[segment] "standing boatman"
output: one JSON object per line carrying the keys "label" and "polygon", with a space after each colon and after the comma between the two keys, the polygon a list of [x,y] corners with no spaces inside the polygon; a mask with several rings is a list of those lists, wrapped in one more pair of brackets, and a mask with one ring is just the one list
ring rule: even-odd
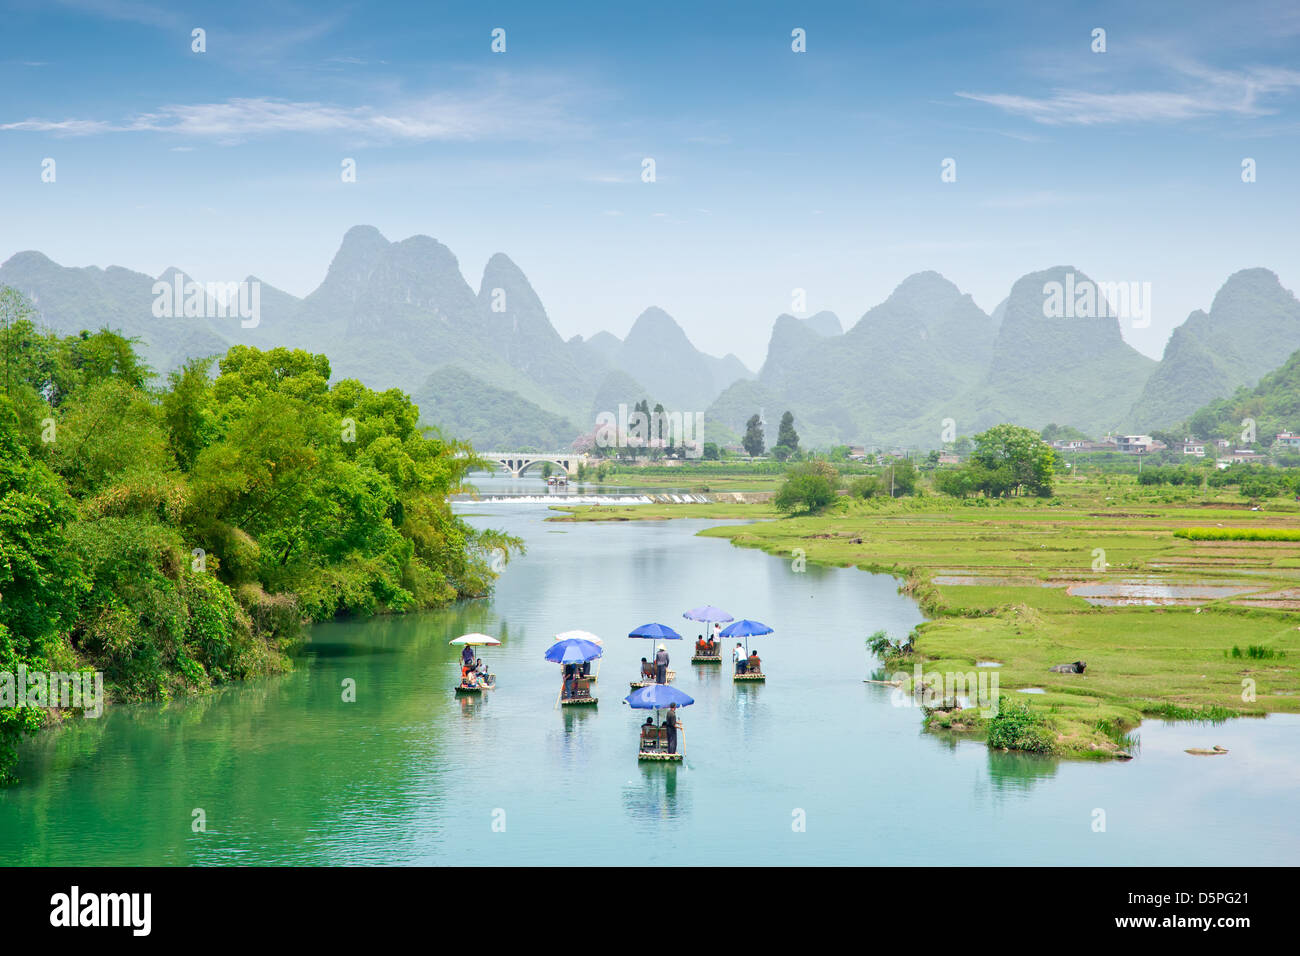
{"label": "standing boatman", "polygon": [[665,684],[668,664],[670,659],[664,643],[659,643],[657,651],[655,655],[656,677],[656,682],[660,684]]}
{"label": "standing boatman", "polygon": [[743,645],[738,642],[733,650],[733,660],[735,663],[735,674],[743,674],[746,672],[747,660]]}
{"label": "standing boatman", "polygon": [[676,754],[677,750],[677,730],[679,726],[685,726],[678,722],[677,715],[677,705],[675,702],[670,704],[667,715],[664,722],[664,727],[666,728],[668,753]]}

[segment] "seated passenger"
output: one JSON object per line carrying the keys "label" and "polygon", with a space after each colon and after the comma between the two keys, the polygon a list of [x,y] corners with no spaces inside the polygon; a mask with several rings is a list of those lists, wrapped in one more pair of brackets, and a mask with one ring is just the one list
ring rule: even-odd
{"label": "seated passenger", "polygon": [[709,656],[717,656],[717,646],[713,638],[711,636],[706,643],[706,651]]}
{"label": "seated passenger", "polygon": [[701,655],[708,653],[708,646],[703,637],[703,635],[699,635],[695,646],[696,654]]}
{"label": "seated passenger", "polygon": [[655,676],[654,667],[644,656],[641,660],[641,676],[643,680],[654,680]]}
{"label": "seated passenger", "polygon": [[748,669],[750,673],[761,673],[761,662],[756,650],[750,653],[748,660]]}

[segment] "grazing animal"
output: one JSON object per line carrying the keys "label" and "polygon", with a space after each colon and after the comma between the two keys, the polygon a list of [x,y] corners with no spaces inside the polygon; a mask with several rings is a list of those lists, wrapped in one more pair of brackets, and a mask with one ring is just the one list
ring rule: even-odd
{"label": "grazing animal", "polygon": [[1066,673],[1081,674],[1085,672],[1086,665],[1086,661],[1077,661],[1072,663],[1052,666],[1049,671],[1056,673]]}

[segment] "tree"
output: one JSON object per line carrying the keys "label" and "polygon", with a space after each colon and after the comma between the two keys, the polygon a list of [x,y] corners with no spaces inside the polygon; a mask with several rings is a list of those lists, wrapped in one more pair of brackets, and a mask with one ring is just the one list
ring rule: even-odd
{"label": "tree", "polygon": [[718,460],[720,456],[719,446],[714,442],[707,442],[703,443],[702,456],[704,460]]}
{"label": "tree", "polygon": [[775,507],[784,512],[805,511],[809,513],[820,511],[836,500],[839,474],[827,461],[815,460],[793,466],[787,473],[773,500]]}
{"label": "tree", "polygon": [[975,473],[970,467],[951,467],[936,469],[932,481],[935,490],[943,494],[959,498],[965,498],[979,490],[977,484]]}
{"label": "tree", "polygon": [[[20,664],[35,670],[44,670],[48,652],[75,615],[75,598],[80,579],[80,568],[68,545],[65,526],[76,517],[71,503],[55,476],[40,462],[33,461],[14,434],[14,418],[6,400],[0,399],[0,608],[0,672],[16,675]],[[9,769],[16,758],[14,746],[19,738],[40,728],[44,716],[39,708],[0,706],[0,784],[10,779]]]}
{"label": "tree", "polygon": [[746,431],[742,444],[748,454],[752,457],[762,456],[765,448],[764,435],[759,415],[753,414],[746,424]]}
{"label": "tree", "polygon": [[990,496],[1002,496],[1028,493],[1044,497],[1051,496],[1056,457],[1054,452],[1033,430],[1009,424],[1001,424],[975,436],[970,465],[974,472],[976,486]]}
{"label": "tree", "polygon": [[882,488],[890,490],[893,496],[911,495],[915,490],[918,474],[915,466],[909,459],[902,459],[894,462],[887,468],[881,482]]}
{"label": "tree", "polygon": [[15,330],[19,323],[30,325],[35,313],[27,299],[17,290],[9,286],[4,286],[0,291],[0,348],[3,352],[3,369],[0,381],[7,396],[10,392],[13,371],[15,347]]}
{"label": "tree", "polygon": [[853,480],[849,486],[849,493],[856,497],[866,499],[882,494],[882,486],[880,477],[875,475],[864,475]]}
{"label": "tree", "polygon": [[777,445],[786,447],[792,455],[799,447],[799,438],[794,428],[794,421],[792,411],[786,410],[780,421],[778,430]]}

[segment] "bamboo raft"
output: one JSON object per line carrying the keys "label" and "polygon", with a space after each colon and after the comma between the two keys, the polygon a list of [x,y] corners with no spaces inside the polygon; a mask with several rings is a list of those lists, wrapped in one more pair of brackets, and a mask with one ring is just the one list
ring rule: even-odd
{"label": "bamboo raft", "polygon": [[598,703],[598,698],[589,696],[587,697],[578,697],[565,699],[561,699],[560,703],[562,706],[577,705],[594,705]]}
{"label": "bamboo raft", "polygon": [[458,683],[455,687],[455,692],[459,695],[463,694],[467,695],[480,694],[485,690],[491,690],[495,689],[495,675],[491,675],[491,678],[485,683],[480,683],[474,686],[467,686]]}
{"label": "bamboo raft", "polygon": [[714,654],[716,655],[696,655],[691,658],[691,663],[721,663],[722,659],[721,655]]}
{"label": "bamboo raft", "polygon": [[[654,685],[658,682],[653,679],[643,679],[629,682],[632,690]],[[674,670],[670,669],[666,671],[666,683],[674,683],[676,674]]]}
{"label": "bamboo raft", "polygon": [[734,674],[733,679],[737,681],[754,681],[765,682],[765,674],[759,673],[746,673],[742,674]]}
{"label": "bamboo raft", "polygon": [[670,753],[659,751],[639,751],[638,756],[638,760],[661,761],[681,761],[684,755],[680,753]]}

